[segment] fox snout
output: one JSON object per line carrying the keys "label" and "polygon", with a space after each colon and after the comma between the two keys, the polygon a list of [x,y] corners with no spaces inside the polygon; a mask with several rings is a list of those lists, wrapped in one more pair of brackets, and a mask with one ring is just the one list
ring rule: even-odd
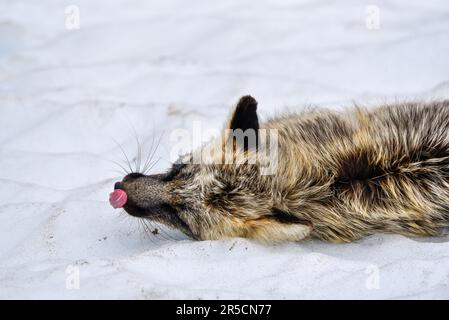
{"label": "fox snout", "polygon": [[111,205],[116,208],[120,208],[122,207],[131,215],[141,217],[145,217],[157,214],[161,214],[162,209],[170,205],[171,197],[169,187],[167,182],[163,181],[163,175],[145,175],[137,173],[132,173],[124,177],[124,180],[114,183],[114,191],[110,196]]}
{"label": "fox snout", "polygon": [[135,217],[152,220],[180,230],[192,238],[196,238],[187,224],[181,217],[182,210],[185,210],[185,204],[179,200],[174,191],[176,184],[171,180],[171,176],[166,174],[145,175],[138,173],[131,173],[124,177],[122,181],[119,181],[114,184],[114,190],[110,196],[110,203],[115,208],[122,208],[129,214]]}

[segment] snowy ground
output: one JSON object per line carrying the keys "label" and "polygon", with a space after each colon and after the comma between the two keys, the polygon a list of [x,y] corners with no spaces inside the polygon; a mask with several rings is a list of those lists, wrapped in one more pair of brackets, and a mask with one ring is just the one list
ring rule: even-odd
{"label": "snowy ground", "polygon": [[[449,298],[449,237],[417,240],[398,236],[374,236],[349,245],[326,244],[316,241],[267,246],[243,239],[195,242],[169,230],[157,237],[147,237],[136,221],[113,210],[106,201],[114,183],[120,176],[111,160],[123,160],[115,138],[132,157],[136,154],[135,134],[148,150],[154,136],[163,138],[154,158],[162,158],[153,168],[154,172],[168,168],[170,147],[169,132],[176,128],[188,127],[197,119],[210,129],[221,126],[231,105],[241,95],[250,93],[259,100],[262,118],[272,114],[275,110],[292,109],[311,104],[334,106],[355,102],[371,104],[387,100],[449,97],[449,5],[447,1],[337,1],[323,0],[293,1],[135,1],[126,0],[82,1],[36,1],[0,0],[0,298],[295,298]],[[76,5],[80,12],[80,29],[73,29],[72,9],[69,5]],[[367,5],[378,5],[380,26],[376,30],[376,9]]]}

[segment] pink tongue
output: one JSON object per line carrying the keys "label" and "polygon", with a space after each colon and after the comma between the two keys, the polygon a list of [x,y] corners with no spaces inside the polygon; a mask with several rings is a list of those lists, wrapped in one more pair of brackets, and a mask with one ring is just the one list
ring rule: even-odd
{"label": "pink tongue", "polygon": [[119,208],[121,208],[126,204],[127,200],[127,196],[126,192],[120,189],[118,189],[111,193],[110,194],[109,200],[112,207],[116,209]]}

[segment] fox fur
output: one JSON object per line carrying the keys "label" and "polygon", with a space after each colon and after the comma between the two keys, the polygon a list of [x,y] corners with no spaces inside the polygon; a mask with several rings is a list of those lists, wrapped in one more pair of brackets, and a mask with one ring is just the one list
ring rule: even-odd
{"label": "fox fur", "polygon": [[[318,239],[331,242],[350,242],[375,233],[391,233],[409,236],[437,236],[449,223],[449,101],[387,104],[373,108],[353,107],[342,111],[316,110],[298,113],[286,113],[259,124],[256,99],[244,95],[233,109],[221,135],[200,148],[182,157],[167,173],[155,175],[132,174],[125,177],[120,186],[129,195],[125,210],[132,215],[161,222],[181,230],[195,239],[220,239],[232,237],[254,238],[264,242],[295,241],[306,239]],[[255,157],[261,146],[267,142],[267,138],[259,135],[262,130],[275,130],[277,134],[276,162],[270,174],[261,174],[261,165]],[[256,131],[256,144],[243,144],[228,133],[238,129]],[[231,163],[223,162],[230,151]],[[202,162],[192,161],[200,157]]]}

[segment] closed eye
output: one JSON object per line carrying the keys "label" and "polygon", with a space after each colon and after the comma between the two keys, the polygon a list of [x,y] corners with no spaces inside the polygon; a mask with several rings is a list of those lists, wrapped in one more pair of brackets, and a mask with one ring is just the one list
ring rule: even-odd
{"label": "closed eye", "polygon": [[186,165],[187,164],[180,163],[182,164],[175,163],[170,170],[166,173],[162,179],[164,180],[162,181],[170,181],[177,176]]}

